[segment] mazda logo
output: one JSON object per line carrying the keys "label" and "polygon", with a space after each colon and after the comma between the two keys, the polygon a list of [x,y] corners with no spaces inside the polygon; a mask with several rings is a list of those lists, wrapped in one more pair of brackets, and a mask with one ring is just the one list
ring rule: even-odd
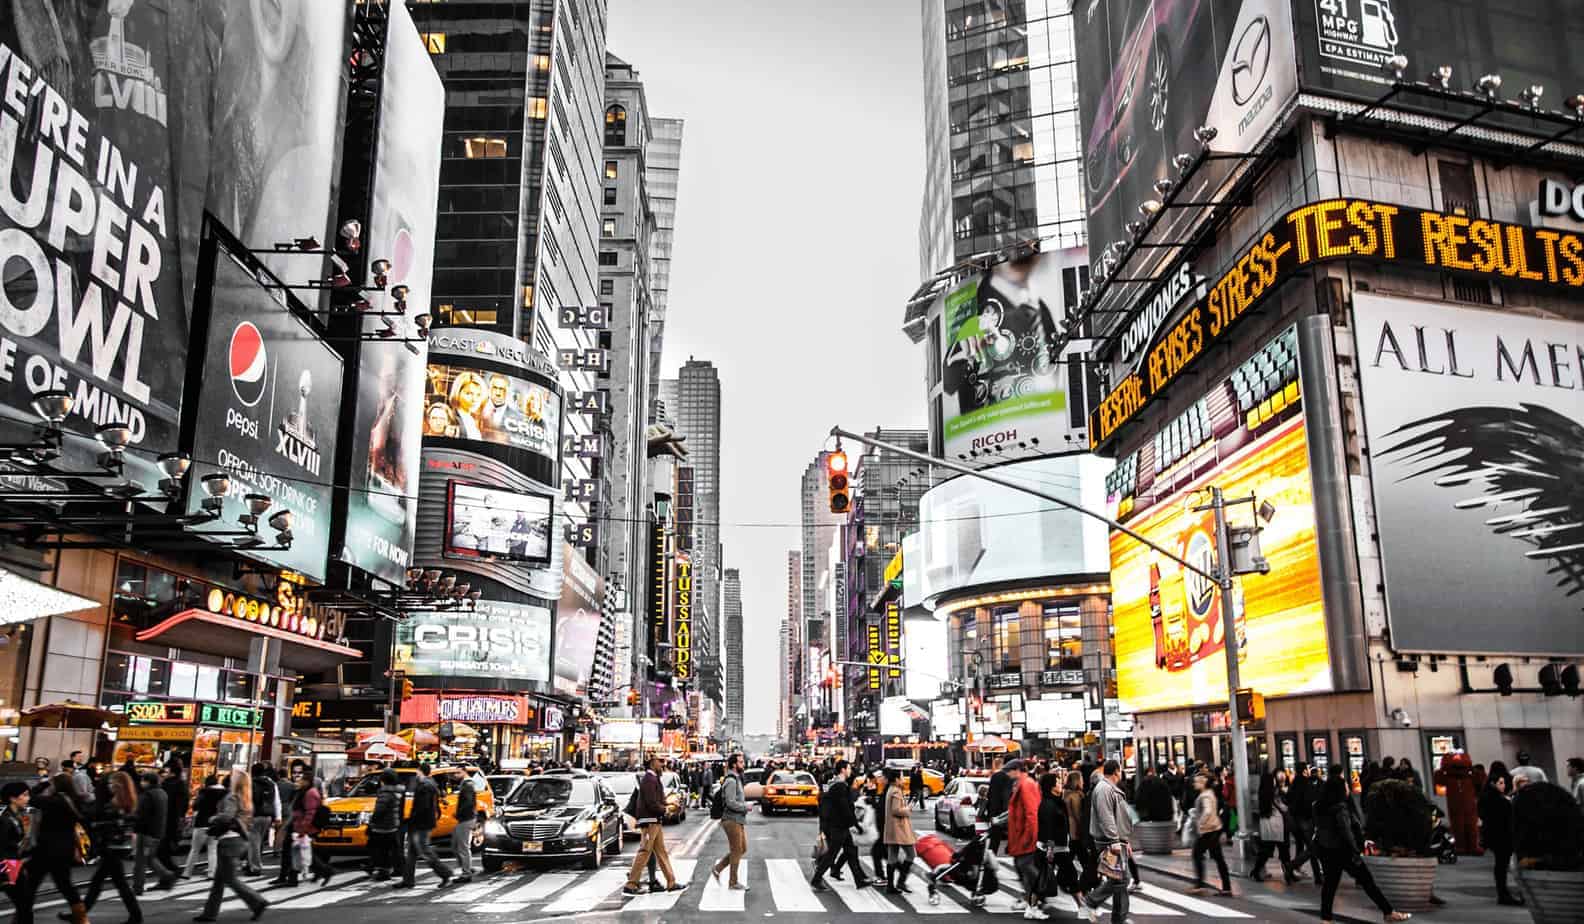
{"label": "mazda logo", "polygon": [[1261,15],[1251,20],[1239,36],[1232,53],[1233,64],[1231,73],[1232,91],[1235,103],[1240,106],[1247,103],[1261,86],[1268,68],[1271,50],[1271,29],[1267,18]]}

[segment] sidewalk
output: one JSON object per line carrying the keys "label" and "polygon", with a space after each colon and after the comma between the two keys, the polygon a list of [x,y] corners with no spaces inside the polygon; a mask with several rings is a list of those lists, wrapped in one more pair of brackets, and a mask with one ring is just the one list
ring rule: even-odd
{"label": "sidewalk", "polygon": [[[1528,924],[1530,917],[1526,908],[1497,905],[1492,857],[1459,857],[1458,863],[1438,866],[1435,893],[1448,903],[1431,911],[1414,913],[1414,919],[1447,924]],[[1320,885],[1309,878],[1307,865],[1304,870],[1304,880],[1289,886],[1282,881],[1279,859],[1273,857],[1267,865],[1268,879],[1261,883],[1245,878],[1248,861],[1237,858],[1229,845],[1226,850],[1234,891],[1240,899],[1260,905],[1308,912],[1319,917]],[[1344,875],[1333,907],[1338,921],[1379,922],[1382,916],[1349,876]],[[1178,849],[1171,856],[1134,854],[1146,882],[1154,873],[1193,883],[1194,875],[1190,850]],[[1207,863],[1207,876],[1215,883],[1214,863]]]}

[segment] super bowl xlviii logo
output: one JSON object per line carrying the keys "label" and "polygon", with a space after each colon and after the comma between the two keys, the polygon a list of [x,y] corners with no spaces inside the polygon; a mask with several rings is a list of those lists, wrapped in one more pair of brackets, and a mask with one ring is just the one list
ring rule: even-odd
{"label": "super bowl xlviii logo", "polygon": [[[259,329],[251,322],[244,321],[237,324],[231,335],[228,352],[230,384],[240,408],[251,410],[261,403],[268,388],[270,365],[269,349]],[[305,368],[299,375],[296,409],[286,415],[276,430],[275,451],[311,475],[319,475],[322,468],[322,458],[317,446],[316,434],[308,413],[308,402],[312,389],[312,374]],[[253,440],[260,437],[258,419],[235,407],[227,407],[225,426]]]}

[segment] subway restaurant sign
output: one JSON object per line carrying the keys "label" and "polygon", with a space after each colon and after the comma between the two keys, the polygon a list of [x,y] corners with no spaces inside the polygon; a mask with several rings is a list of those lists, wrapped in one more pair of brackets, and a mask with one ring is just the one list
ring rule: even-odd
{"label": "subway restaurant sign", "polygon": [[1293,275],[1313,265],[1349,258],[1445,271],[1488,279],[1584,292],[1584,234],[1353,199],[1333,199],[1313,203],[1287,213],[1249,247],[1182,318],[1162,332],[1139,368],[1115,387],[1092,414],[1089,428],[1091,449],[1100,447],[1188,368],[1217,340],[1226,336],[1252,307]]}

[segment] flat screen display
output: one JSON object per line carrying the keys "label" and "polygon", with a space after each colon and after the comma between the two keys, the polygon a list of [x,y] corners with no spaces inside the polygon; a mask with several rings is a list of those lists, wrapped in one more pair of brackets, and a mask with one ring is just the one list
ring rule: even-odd
{"label": "flat screen display", "polygon": [[553,498],[547,495],[520,492],[453,481],[449,483],[445,548],[447,556],[544,564],[549,563],[553,513]]}

